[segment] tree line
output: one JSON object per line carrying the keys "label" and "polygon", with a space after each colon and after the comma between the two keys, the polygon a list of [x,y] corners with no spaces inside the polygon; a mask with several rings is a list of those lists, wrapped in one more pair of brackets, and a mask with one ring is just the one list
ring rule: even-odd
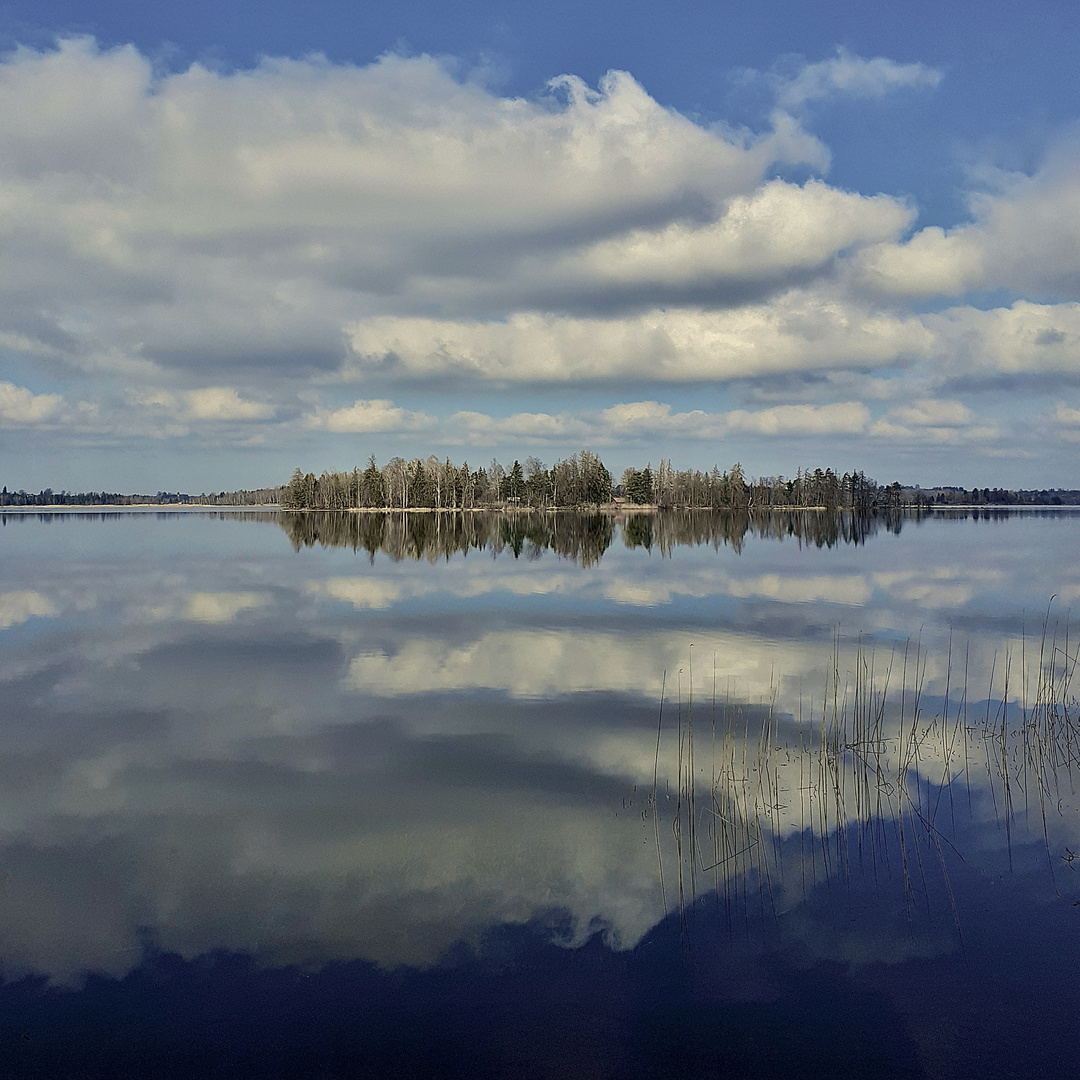
{"label": "tree line", "polygon": [[365,469],[355,468],[350,472],[325,471],[319,476],[296,469],[283,489],[282,508],[295,510],[408,509],[460,510],[519,507],[539,510],[604,505],[616,501],[662,508],[707,508],[734,512],[783,508],[851,509],[861,513],[888,512],[925,502],[897,483],[882,487],[859,471],[838,475],[832,469],[799,470],[791,480],[781,476],[748,480],[738,462],[728,471],[677,470],[665,459],[656,467],[626,468],[617,486],[599,456],[584,450],[549,467],[533,456],[505,467],[496,460],[473,471],[466,460],[461,466],[434,456],[408,461],[397,456],[380,468],[372,455]]}
{"label": "tree line", "polygon": [[864,516],[895,513],[899,509],[983,505],[1080,505],[1080,491],[1071,489],[1027,489],[941,487],[922,489],[893,484],[880,485],[860,471],[838,474],[831,469],[798,470],[792,479],[781,476],[748,479],[738,462],[727,471],[675,470],[669,461],[624,470],[618,485],[597,454],[585,450],[549,467],[533,456],[505,467],[496,460],[476,469],[432,456],[407,461],[397,456],[380,468],[372,456],[365,469],[348,472],[325,471],[319,476],[296,469],[287,485],[199,494],[159,491],[155,494],[126,494],[102,491],[74,493],[46,488],[38,492],[0,490],[0,507],[179,505],[203,505],[236,507],[277,505],[290,510],[413,509],[451,510],[580,508],[617,502],[663,508],[707,508],[734,512],[776,509],[850,510]]}
{"label": "tree line", "polygon": [[535,457],[528,457],[524,466],[516,459],[508,469],[493,459],[489,466],[471,469],[467,461],[460,466],[432,455],[425,460],[395,457],[380,469],[373,455],[364,470],[356,468],[350,472],[324,472],[319,476],[296,469],[284,490],[282,506],[287,509],[340,510],[359,508],[406,510],[410,509],[467,510],[488,507],[517,506],[536,508],[571,507],[609,504],[615,496],[615,487],[610,473],[596,454],[582,451],[548,468]]}
{"label": "tree line", "polygon": [[98,491],[74,493],[46,488],[37,493],[22,491],[9,491],[6,484],[0,492],[0,507],[91,506],[184,505],[241,506],[277,505],[281,503],[283,487],[271,487],[195,495],[160,491],[155,494],[127,494]]}

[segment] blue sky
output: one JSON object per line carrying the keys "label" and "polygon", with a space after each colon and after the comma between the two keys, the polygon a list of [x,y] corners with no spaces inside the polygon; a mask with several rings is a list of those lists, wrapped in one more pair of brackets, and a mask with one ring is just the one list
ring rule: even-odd
{"label": "blue sky", "polygon": [[0,482],[16,487],[202,490],[278,482],[290,472],[435,452],[475,464],[533,454],[548,462],[588,446],[618,470],[647,461],[790,474],[799,466],[861,467],[884,482],[1080,486],[1080,86],[1076,79],[1080,25],[1074,4],[579,3],[438,5],[333,3],[160,5],[15,2],[0,9]]}

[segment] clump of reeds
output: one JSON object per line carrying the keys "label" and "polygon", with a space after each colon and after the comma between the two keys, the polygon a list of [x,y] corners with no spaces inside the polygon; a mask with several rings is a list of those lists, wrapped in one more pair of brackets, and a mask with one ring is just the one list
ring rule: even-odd
{"label": "clump of reeds", "polygon": [[[950,637],[942,692],[930,699],[926,690],[927,652],[919,638],[883,653],[860,637],[848,659],[836,635],[819,694],[799,694],[797,714],[779,712],[779,681],[774,677],[768,698],[754,703],[736,698],[731,683],[718,695],[719,663],[713,654],[707,755],[701,756],[701,723],[696,726],[693,651],[675,679],[676,697],[665,724],[666,672],[661,696],[650,807],[664,909],[667,915],[670,884],[683,927],[705,880],[729,923],[775,917],[774,886],[785,882],[784,839],[798,835],[797,880],[803,896],[819,883],[848,878],[855,866],[874,871],[898,857],[908,917],[921,899],[929,906],[928,874],[937,873],[947,893],[958,936],[961,924],[949,879],[949,860],[961,856],[955,845],[957,812],[972,814],[972,777],[981,774],[1011,862],[1014,824],[1020,812],[1030,821],[1036,810],[1050,870],[1055,871],[1047,820],[1072,784],[1080,743],[1073,686],[1078,660],[1066,624],[1051,623],[1049,608],[1042,626],[1035,672],[1029,671],[1026,636],[1019,641],[1021,678],[1014,674],[1015,647],[993,657],[987,694],[974,705],[969,696],[970,651],[964,650],[962,671]],[[663,792],[660,787],[662,755],[673,764]],[[671,829],[667,871],[661,835]]]}

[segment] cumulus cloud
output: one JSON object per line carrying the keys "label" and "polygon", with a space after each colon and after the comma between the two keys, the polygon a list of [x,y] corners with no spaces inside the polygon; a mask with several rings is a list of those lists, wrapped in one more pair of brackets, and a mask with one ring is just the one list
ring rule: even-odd
{"label": "cumulus cloud", "polygon": [[[730,436],[795,437],[857,436],[868,432],[885,433],[884,424],[899,433],[899,423],[918,428],[966,428],[968,434],[977,429],[968,426],[973,417],[962,403],[921,401],[909,407],[893,410],[875,423],[870,408],[858,401],[774,406],[755,410],[741,409],[712,412],[701,410],[677,411],[669,404],[651,399],[618,403],[605,409],[555,413],[531,412],[500,417],[476,411],[460,411],[443,420],[427,417],[423,428],[441,441],[454,444],[497,445],[506,443],[556,446],[587,444],[601,446],[648,440],[712,441]],[[316,414],[306,422],[338,431],[413,430],[420,426],[411,422],[380,427],[329,427],[326,414]],[[415,416],[387,401],[378,403],[380,416]]]}
{"label": "cumulus cloud", "polygon": [[1002,431],[999,425],[982,422],[963,402],[951,399],[921,398],[892,408],[870,427],[870,435],[879,438],[925,444],[958,445],[969,443],[985,443],[1002,437]]}
{"label": "cumulus cloud", "polygon": [[307,425],[341,433],[365,433],[414,431],[431,425],[432,419],[422,413],[409,411],[394,405],[392,401],[381,399],[369,400],[357,400],[353,405],[335,410],[316,412],[307,419]]}
{"label": "cumulus cloud", "polygon": [[711,439],[734,433],[787,436],[793,435],[856,434],[865,430],[870,419],[870,411],[860,403],[848,402],[823,405],[787,405],[758,410],[737,410],[712,414],[698,410],[682,413],[672,413],[670,406],[653,401],[620,404],[604,411],[600,416],[609,435],[655,435],[682,438]]}
{"label": "cumulus cloud", "polygon": [[29,390],[6,381],[0,381],[0,423],[13,426],[31,425],[47,420],[55,415],[62,402],[62,396],[55,394],[34,394]]}
{"label": "cumulus cloud", "polygon": [[187,391],[176,392],[157,390],[129,393],[128,400],[131,404],[165,412],[184,420],[232,421],[266,419],[272,417],[276,411],[271,404],[243,399],[233,387],[206,387]]}
{"label": "cumulus cloud", "polygon": [[1070,407],[1059,401],[1052,414],[1053,419],[1057,426],[1057,436],[1068,442],[1080,442],[1080,409]]}
{"label": "cumulus cloud", "polygon": [[897,239],[913,220],[915,210],[899,200],[881,195],[871,197],[840,191],[814,179],[800,186],[776,178],[750,194],[732,197],[712,221],[678,220],[657,228],[636,228],[556,256],[549,252],[520,262],[515,273],[495,283],[472,281],[472,288],[490,303],[540,305],[566,311],[642,306],[659,301],[682,304],[706,302],[711,307],[737,306],[776,293],[795,283],[826,274],[843,252]]}
{"label": "cumulus cloud", "polygon": [[[994,428],[957,413],[892,412],[875,418],[855,397],[873,392],[865,373],[887,374],[916,403],[961,393],[962,380],[1078,376],[1080,183],[1075,145],[1063,143],[1032,176],[996,176],[972,202],[970,223],[915,231],[916,207],[897,197],[843,191],[818,178],[795,184],[785,169],[826,170],[828,150],[801,125],[802,106],[841,95],[868,98],[938,85],[942,74],[928,66],[845,52],[772,80],[777,109],[759,132],[703,126],[658,102],[626,72],[610,72],[596,87],[562,76],[533,99],[506,97],[431,57],[387,56],[366,66],[267,58],[251,69],[221,73],[198,66],[164,76],[133,46],[102,50],[91,39],[67,39],[48,50],[19,49],[0,59],[0,346],[24,371],[42,365],[98,388],[89,403],[0,381],[0,426],[61,426],[79,434],[250,439],[268,436],[254,423],[275,421],[275,435],[439,433],[445,442],[575,444],[657,436],[693,439],[745,435],[857,435],[942,442],[989,437]],[[532,385],[614,387],[608,409],[518,410],[499,418],[464,400],[437,416],[400,397],[411,386],[525,388]],[[769,388],[775,409],[679,413],[653,399],[663,385],[735,382]],[[1005,287],[1022,299],[990,312],[964,305],[919,315],[912,299]],[[323,400],[324,387],[353,383],[348,399]],[[862,376],[861,390],[833,379]]]}
{"label": "cumulus cloud", "polygon": [[355,376],[389,367],[398,374],[418,378],[446,375],[513,382],[566,382],[586,380],[647,379],[653,381],[725,380],[840,367],[872,368],[930,354],[934,339],[918,318],[880,311],[795,289],[768,304],[749,305],[732,310],[660,309],[629,318],[604,319],[521,313],[500,321],[459,321],[383,316],[354,325],[351,336]]}
{"label": "cumulus cloud", "polygon": [[1010,306],[985,310],[966,307],[951,308],[937,315],[924,316],[922,320],[938,341],[935,350],[951,374],[993,375],[1052,374],[1080,376],[1080,303],[1040,304],[1019,300]]}
{"label": "cumulus cloud", "polygon": [[943,400],[923,399],[906,406],[898,407],[890,411],[889,416],[898,422],[912,426],[927,427],[963,427],[972,421],[972,411],[962,403],[954,400]]}
{"label": "cumulus cloud", "polygon": [[224,420],[247,419],[264,419],[273,415],[274,408],[266,404],[243,400],[234,389],[225,387],[211,387],[188,392],[185,396],[188,415],[193,419]]}
{"label": "cumulus cloud", "polygon": [[755,411],[742,410],[714,413],[698,410],[677,413],[670,405],[654,401],[619,403],[594,415],[579,416],[538,414],[518,415],[498,422],[469,413],[469,431],[475,438],[486,434],[507,436],[516,432],[527,438],[564,440],[572,435],[599,444],[640,439],[670,439],[713,440],[734,433],[790,436],[803,435],[856,434],[865,430],[871,418],[869,410],[859,403],[849,402],[824,405],[779,406]]}
{"label": "cumulus cloud", "polygon": [[856,401],[822,406],[798,405],[780,406],[755,412],[737,410],[728,415],[728,423],[731,430],[751,432],[768,435],[857,434],[865,430],[870,418],[869,408]]}
{"label": "cumulus cloud", "polygon": [[902,89],[936,88],[941,81],[943,72],[921,63],[898,63],[885,57],[863,58],[841,47],[834,58],[804,66],[792,77],[777,80],[776,103],[783,108],[796,109],[809,102],[841,96],[860,98],[882,98],[885,94]]}
{"label": "cumulus cloud", "polygon": [[934,225],[923,229],[902,244],[884,241],[858,252],[853,261],[866,284],[902,296],[958,295],[968,290],[1005,288],[1040,299],[1080,300],[1080,269],[1076,257],[1080,242],[1080,141],[1074,136],[1055,148],[1041,168],[1031,175],[996,175],[992,187],[971,196],[972,221],[947,230]]}
{"label": "cumulus cloud", "polygon": [[0,63],[0,193],[5,203],[0,289],[8,338],[89,369],[103,356],[179,369],[284,367],[296,372],[337,366],[343,354],[343,326],[361,312],[425,306],[469,306],[471,290],[459,288],[464,279],[501,282],[508,269],[546,247],[563,248],[685,219],[714,220],[731,198],[753,194],[769,167],[819,154],[818,143],[791,130],[729,139],[660,106],[626,73],[612,72],[593,90],[571,76],[558,80],[549,96],[530,101],[500,97],[430,58],[386,57],[364,68],[319,60],[266,60],[253,70],[224,74],[200,68],[155,78],[150,62],[131,47],[104,51],[82,38],[46,51],[18,50]]}

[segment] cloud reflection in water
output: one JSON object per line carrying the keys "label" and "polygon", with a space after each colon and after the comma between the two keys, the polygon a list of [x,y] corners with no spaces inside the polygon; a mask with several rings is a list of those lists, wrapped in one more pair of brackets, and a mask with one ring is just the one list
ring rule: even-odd
{"label": "cloud reflection in water", "polygon": [[[687,729],[693,644],[697,881],[752,910],[767,883],[769,911],[814,954],[856,963],[887,961],[956,947],[949,908],[911,929],[862,926],[844,940],[826,935],[810,898],[824,880],[851,873],[860,836],[893,837],[906,812],[909,844],[929,805],[941,816],[948,793],[952,841],[986,874],[1023,859],[1051,861],[1080,845],[1074,820],[1048,815],[1046,844],[1032,798],[1006,838],[996,744],[930,725],[950,684],[949,717],[959,710],[965,670],[970,710],[1011,663],[1011,708],[1036,702],[1039,614],[1025,614],[1034,588],[1053,590],[1061,534],[1018,519],[965,563],[960,524],[944,523],[833,550],[756,540],[742,548],[674,545],[666,555],[616,543],[586,568],[548,555],[410,560],[358,564],[352,551],[249,553],[254,521],[217,532],[214,562],[132,563],[119,536],[113,549],[76,562],[45,534],[18,557],[16,571],[58,602],[33,643],[14,624],[0,654],[6,749],[0,756],[0,815],[8,900],[0,916],[5,971],[36,970],[67,980],[90,968],[121,973],[138,962],[144,934],[187,957],[226,947],[279,963],[365,958],[387,965],[432,963],[454,943],[555,911],[568,912],[572,936],[604,929],[611,944],[630,947],[664,917],[655,843],[659,831],[669,908],[678,865],[689,880],[687,820]],[[817,752],[826,689],[851,717],[862,663],[874,657],[870,701],[893,663],[875,764],[890,787],[880,805],[855,795],[869,757],[844,748],[829,773],[846,798],[825,805]],[[783,867],[742,858],[705,872],[722,808],[736,849],[739,836],[783,855]],[[913,742],[896,710],[906,649],[909,688],[920,682],[924,710]],[[717,768],[732,756],[761,789],[712,799]],[[1007,572],[1018,548],[1027,546],[1024,583]],[[934,874],[933,834],[923,829],[918,850]],[[659,755],[656,750],[658,706],[662,685],[668,694]],[[946,757],[956,778],[949,793],[941,781]],[[830,685],[835,635],[840,634],[839,662]],[[900,762],[918,746],[901,784]]]}

